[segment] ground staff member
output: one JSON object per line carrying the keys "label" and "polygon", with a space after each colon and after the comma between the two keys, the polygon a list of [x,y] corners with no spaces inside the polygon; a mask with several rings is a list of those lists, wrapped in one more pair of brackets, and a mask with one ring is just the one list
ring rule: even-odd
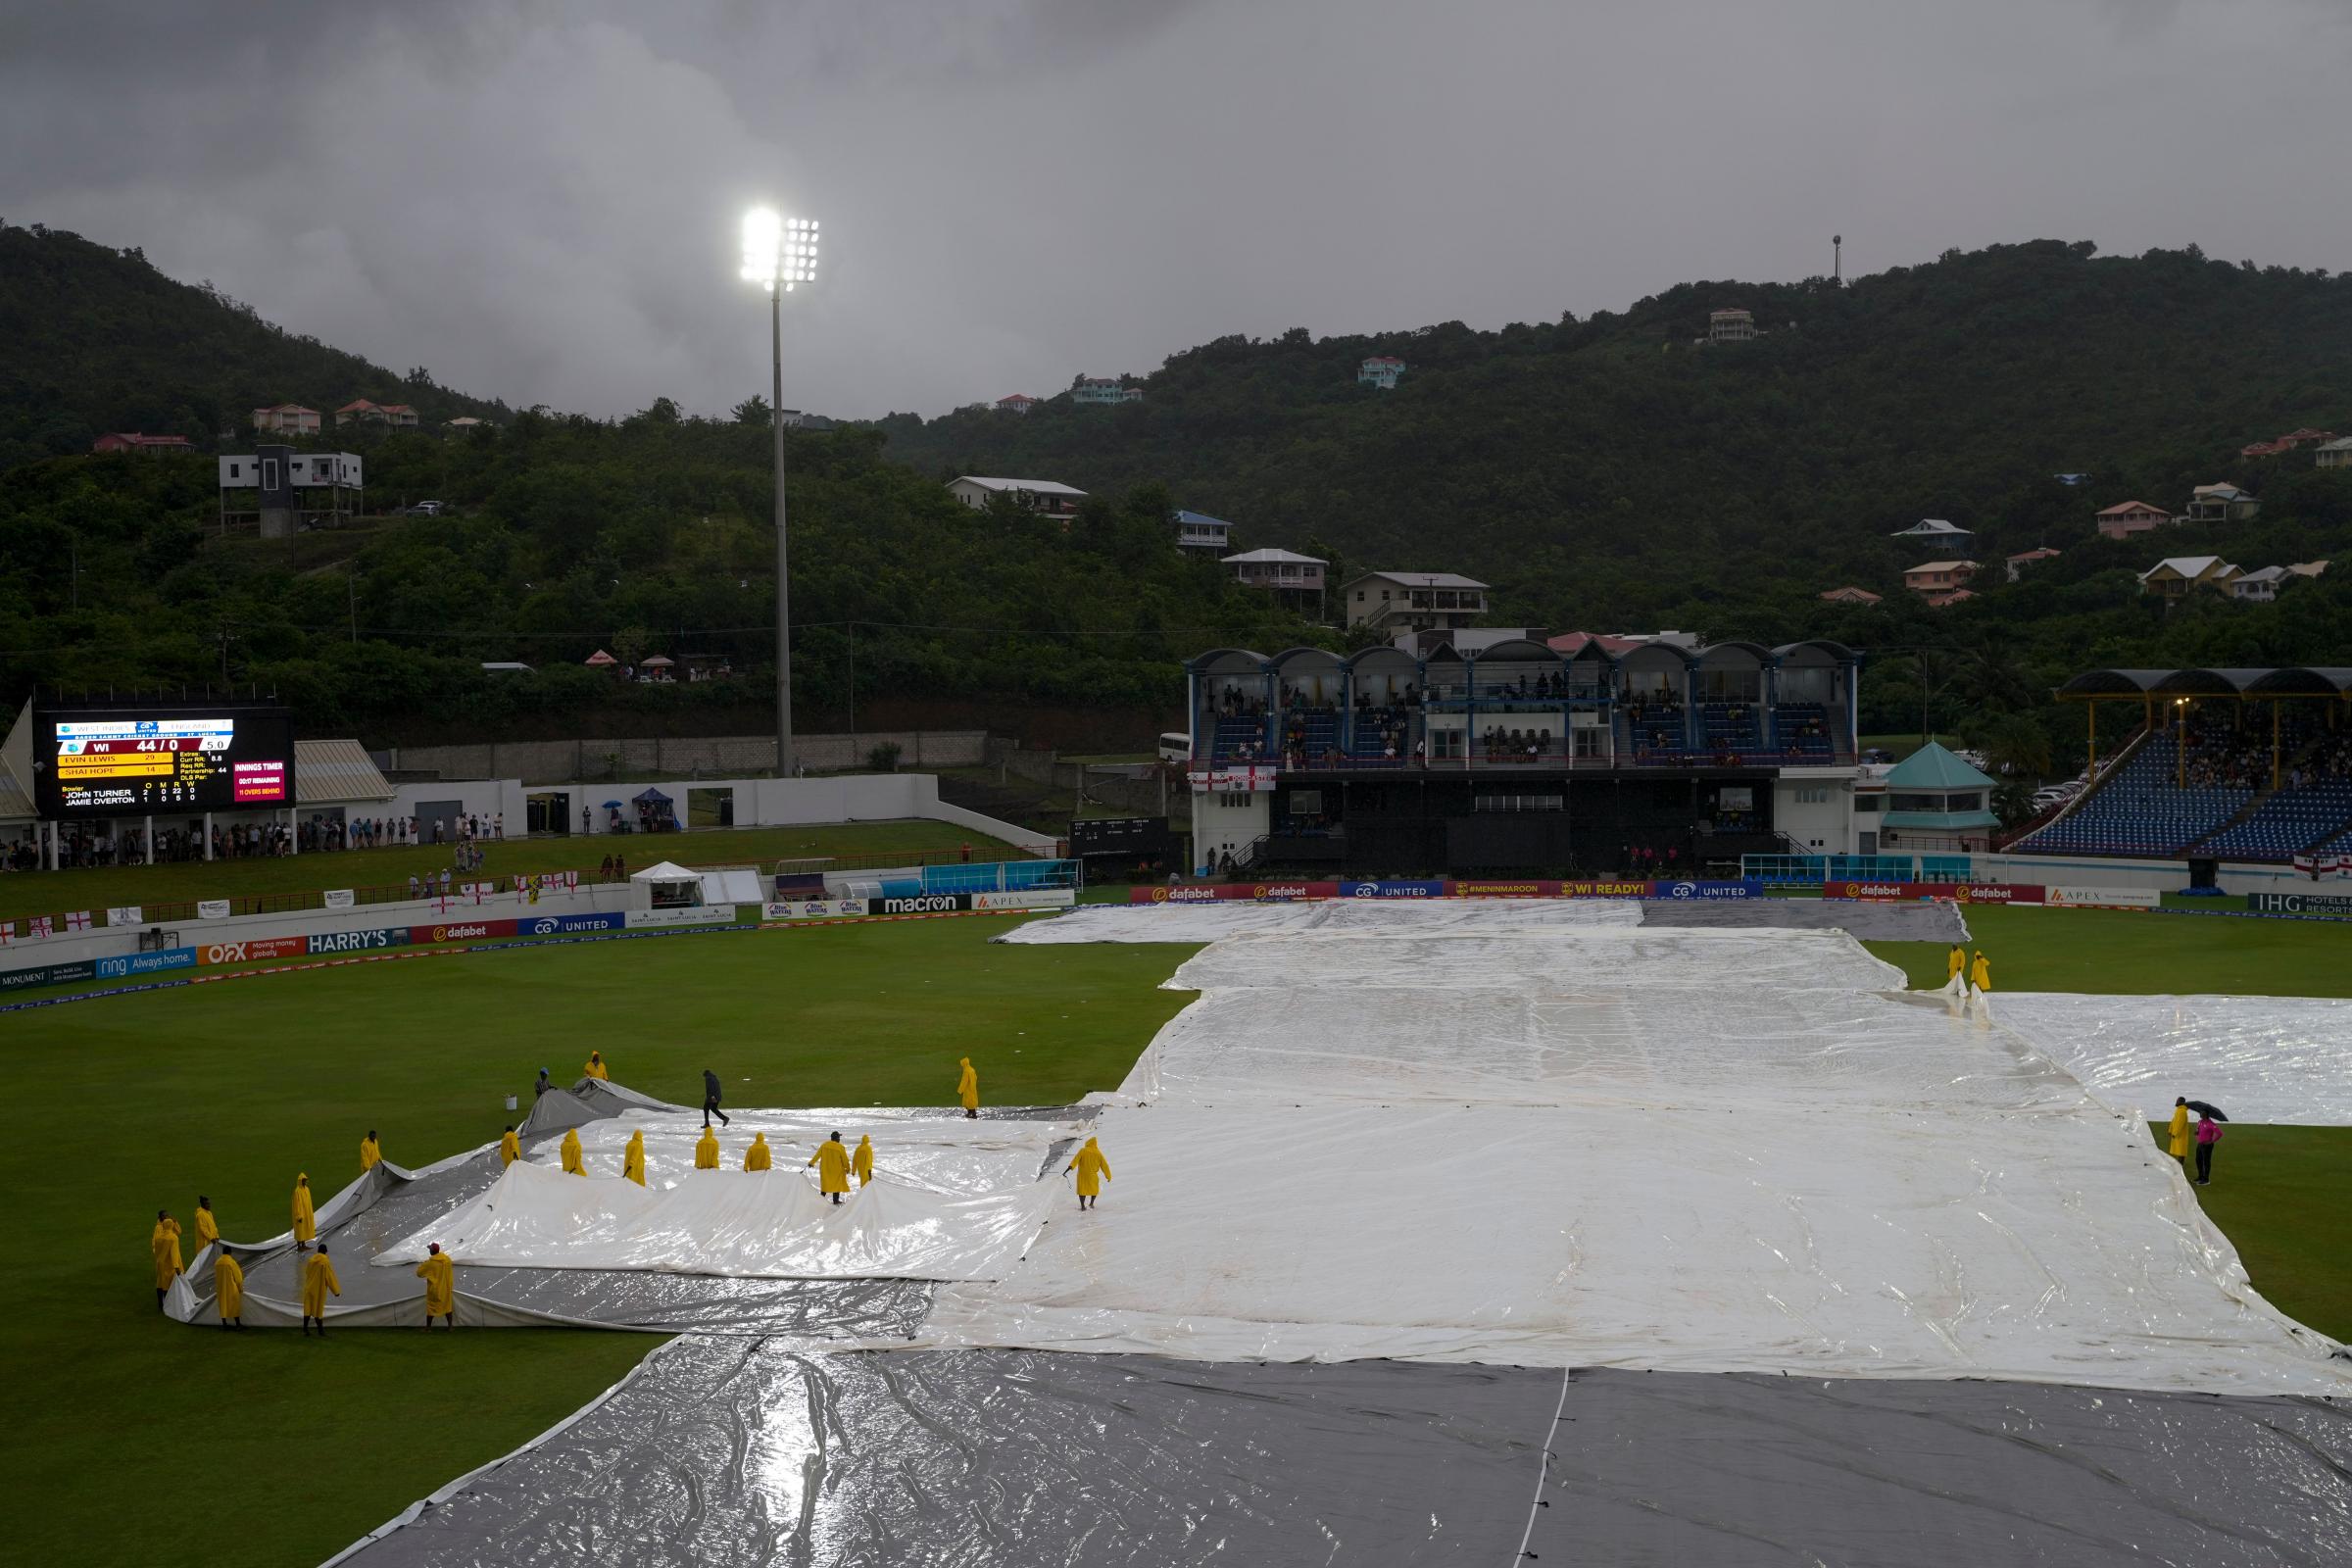
{"label": "ground staff member", "polygon": [[843,1144],[840,1133],[837,1129],[809,1159],[807,1164],[819,1167],[820,1192],[831,1197],[833,1204],[839,1205],[847,1192],[850,1163],[849,1152]]}
{"label": "ground staff member", "polygon": [[714,1072],[707,1068],[704,1073],[706,1097],[703,1108],[706,1129],[710,1128],[711,1115],[716,1115],[721,1125],[728,1125],[728,1118],[719,1108],[721,1094],[720,1083]]}
{"label": "ground staff member", "polygon": [[425,1328],[429,1333],[435,1316],[446,1316],[449,1330],[454,1331],[454,1260],[434,1243],[428,1245],[428,1257],[416,1266],[415,1273],[425,1282]]}
{"label": "ground staff member", "polygon": [[154,1268],[157,1302],[160,1311],[163,1307],[172,1282],[184,1270],[180,1245],[181,1226],[165,1210],[159,1210],[157,1221],[151,1235],[151,1251]]}
{"label": "ground staff member", "polygon": [[304,1266],[302,1292],[302,1331],[307,1338],[315,1319],[320,1338],[324,1332],[324,1306],[327,1294],[340,1295],[339,1281],[328,1257],[328,1248],[321,1242]]}
{"label": "ground staff member", "polygon": [[2184,1098],[2177,1098],[2169,1125],[2169,1152],[2172,1157],[2185,1162],[2191,1153],[2192,1145],[2189,1115]]}

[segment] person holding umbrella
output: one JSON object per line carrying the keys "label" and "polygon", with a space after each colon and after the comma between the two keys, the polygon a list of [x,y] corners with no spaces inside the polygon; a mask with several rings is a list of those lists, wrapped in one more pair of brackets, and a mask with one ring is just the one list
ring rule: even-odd
{"label": "person holding umbrella", "polygon": [[2197,1111],[2199,1119],[2194,1131],[2196,1185],[2210,1185],[2213,1151],[2222,1136],[2222,1122],[2228,1118],[2216,1107],[2203,1102],[2187,1102],[2186,1108]]}

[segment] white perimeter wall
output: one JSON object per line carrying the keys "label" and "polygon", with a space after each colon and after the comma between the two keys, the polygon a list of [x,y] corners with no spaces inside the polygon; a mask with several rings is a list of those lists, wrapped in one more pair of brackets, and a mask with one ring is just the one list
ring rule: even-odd
{"label": "white perimeter wall", "polygon": [[[2184,861],[2073,857],[1992,855],[1973,856],[1972,862],[1977,880],[2067,886],[2115,887],[2177,892],[2190,885],[2188,869]],[[2226,893],[2332,891],[2330,884],[2315,883],[2284,865],[2255,865],[2225,861],[2218,869],[2217,884]]]}

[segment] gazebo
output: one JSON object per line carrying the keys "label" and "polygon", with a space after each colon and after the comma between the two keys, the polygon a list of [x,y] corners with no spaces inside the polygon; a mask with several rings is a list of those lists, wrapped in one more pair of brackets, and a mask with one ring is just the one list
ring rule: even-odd
{"label": "gazebo", "polygon": [[1891,770],[1886,779],[1886,844],[1895,844],[1900,833],[1918,833],[1957,842],[1971,852],[1990,849],[1990,833],[2000,822],[1988,804],[1995,781],[1939,744],[1931,741]]}

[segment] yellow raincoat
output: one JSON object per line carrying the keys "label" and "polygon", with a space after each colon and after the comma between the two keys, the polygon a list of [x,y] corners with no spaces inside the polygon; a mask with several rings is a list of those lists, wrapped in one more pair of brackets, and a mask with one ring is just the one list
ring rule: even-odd
{"label": "yellow raincoat", "polygon": [[216,1258],[214,1276],[219,1315],[223,1321],[241,1317],[244,1283],[244,1272],[234,1258],[223,1252]]}
{"label": "yellow raincoat", "polygon": [[184,1268],[180,1245],[181,1227],[176,1220],[161,1219],[156,1224],[151,1235],[151,1250],[155,1272],[155,1287],[159,1290],[168,1289]]}
{"label": "yellow raincoat", "polygon": [[1102,1181],[1111,1179],[1111,1171],[1106,1158],[1100,1150],[1096,1139],[1090,1137],[1067,1168],[1077,1172],[1076,1191],[1079,1197],[1099,1197]]}
{"label": "yellow raincoat", "polygon": [[858,1178],[860,1187],[869,1184],[873,1178],[873,1152],[869,1137],[861,1135],[860,1142],[853,1152],[851,1157],[852,1171]]}
{"label": "yellow raincoat", "polygon": [[312,1253],[304,1267],[302,1291],[302,1315],[323,1319],[326,1296],[330,1293],[340,1297],[339,1283],[330,1259],[324,1251]]}
{"label": "yellow raincoat", "polygon": [[848,1150],[835,1138],[822,1143],[808,1163],[819,1168],[821,1193],[829,1195],[845,1194],[849,1191],[848,1178],[850,1161]]}
{"label": "yellow raincoat", "polygon": [[503,1134],[499,1151],[503,1168],[515,1162],[520,1156],[519,1136],[514,1130],[509,1129]]}
{"label": "yellow raincoat", "polygon": [[694,1165],[696,1169],[715,1170],[720,1168],[720,1151],[718,1141],[713,1129],[706,1127],[695,1147]]}
{"label": "yellow raincoat", "polygon": [[956,1091],[959,1104],[967,1110],[976,1109],[979,1102],[976,1071],[967,1056],[960,1059],[961,1069]]}
{"label": "yellow raincoat", "polygon": [[1966,954],[1963,945],[1955,944],[1950,948],[1947,959],[1947,980],[1960,976],[1966,966]]}
{"label": "yellow raincoat", "polygon": [[364,1137],[360,1145],[360,1156],[363,1173],[372,1169],[381,1159],[379,1143],[371,1137]]}
{"label": "yellow raincoat", "polygon": [[1987,957],[1980,951],[1974,958],[1971,977],[1973,988],[1980,992],[1989,993],[1989,965]]}
{"label": "yellow raincoat", "polygon": [[2189,1113],[2184,1104],[2177,1104],[2173,1109],[2169,1129],[2169,1152],[2173,1157],[2186,1159],[2192,1152],[2191,1124]]}
{"label": "yellow raincoat", "polygon": [[647,1185],[646,1176],[646,1159],[641,1131],[632,1134],[624,1150],[623,1168],[622,1174],[625,1179],[632,1180],[642,1187]]}
{"label": "yellow raincoat", "polygon": [[772,1169],[772,1152],[764,1140],[764,1134],[756,1134],[753,1144],[748,1148],[743,1162],[743,1169],[747,1171],[764,1171]]}
{"label": "yellow raincoat", "polygon": [[207,1207],[199,1206],[192,1217],[199,1248],[219,1242],[220,1235],[214,1212]]}
{"label": "yellow raincoat", "polygon": [[416,1267],[415,1273],[425,1282],[425,1311],[428,1318],[454,1313],[454,1262],[448,1253],[442,1252],[429,1255]]}
{"label": "yellow raincoat", "polygon": [[293,1237],[299,1242],[310,1242],[316,1238],[316,1225],[312,1196],[307,1184],[307,1174],[298,1174],[291,1204]]}
{"label": "yellow raincoat", "polygon": [[561,1166],[564,1172],[585,1176],[583,1151],[575,1129],[567,1129],[560,1146]]}
{"label": "yellow raincoat", "polygon": [[609,1081],[609,1071],[599,1053],[593,1053],[583,1068],[583,1077],[603,1081]]}

